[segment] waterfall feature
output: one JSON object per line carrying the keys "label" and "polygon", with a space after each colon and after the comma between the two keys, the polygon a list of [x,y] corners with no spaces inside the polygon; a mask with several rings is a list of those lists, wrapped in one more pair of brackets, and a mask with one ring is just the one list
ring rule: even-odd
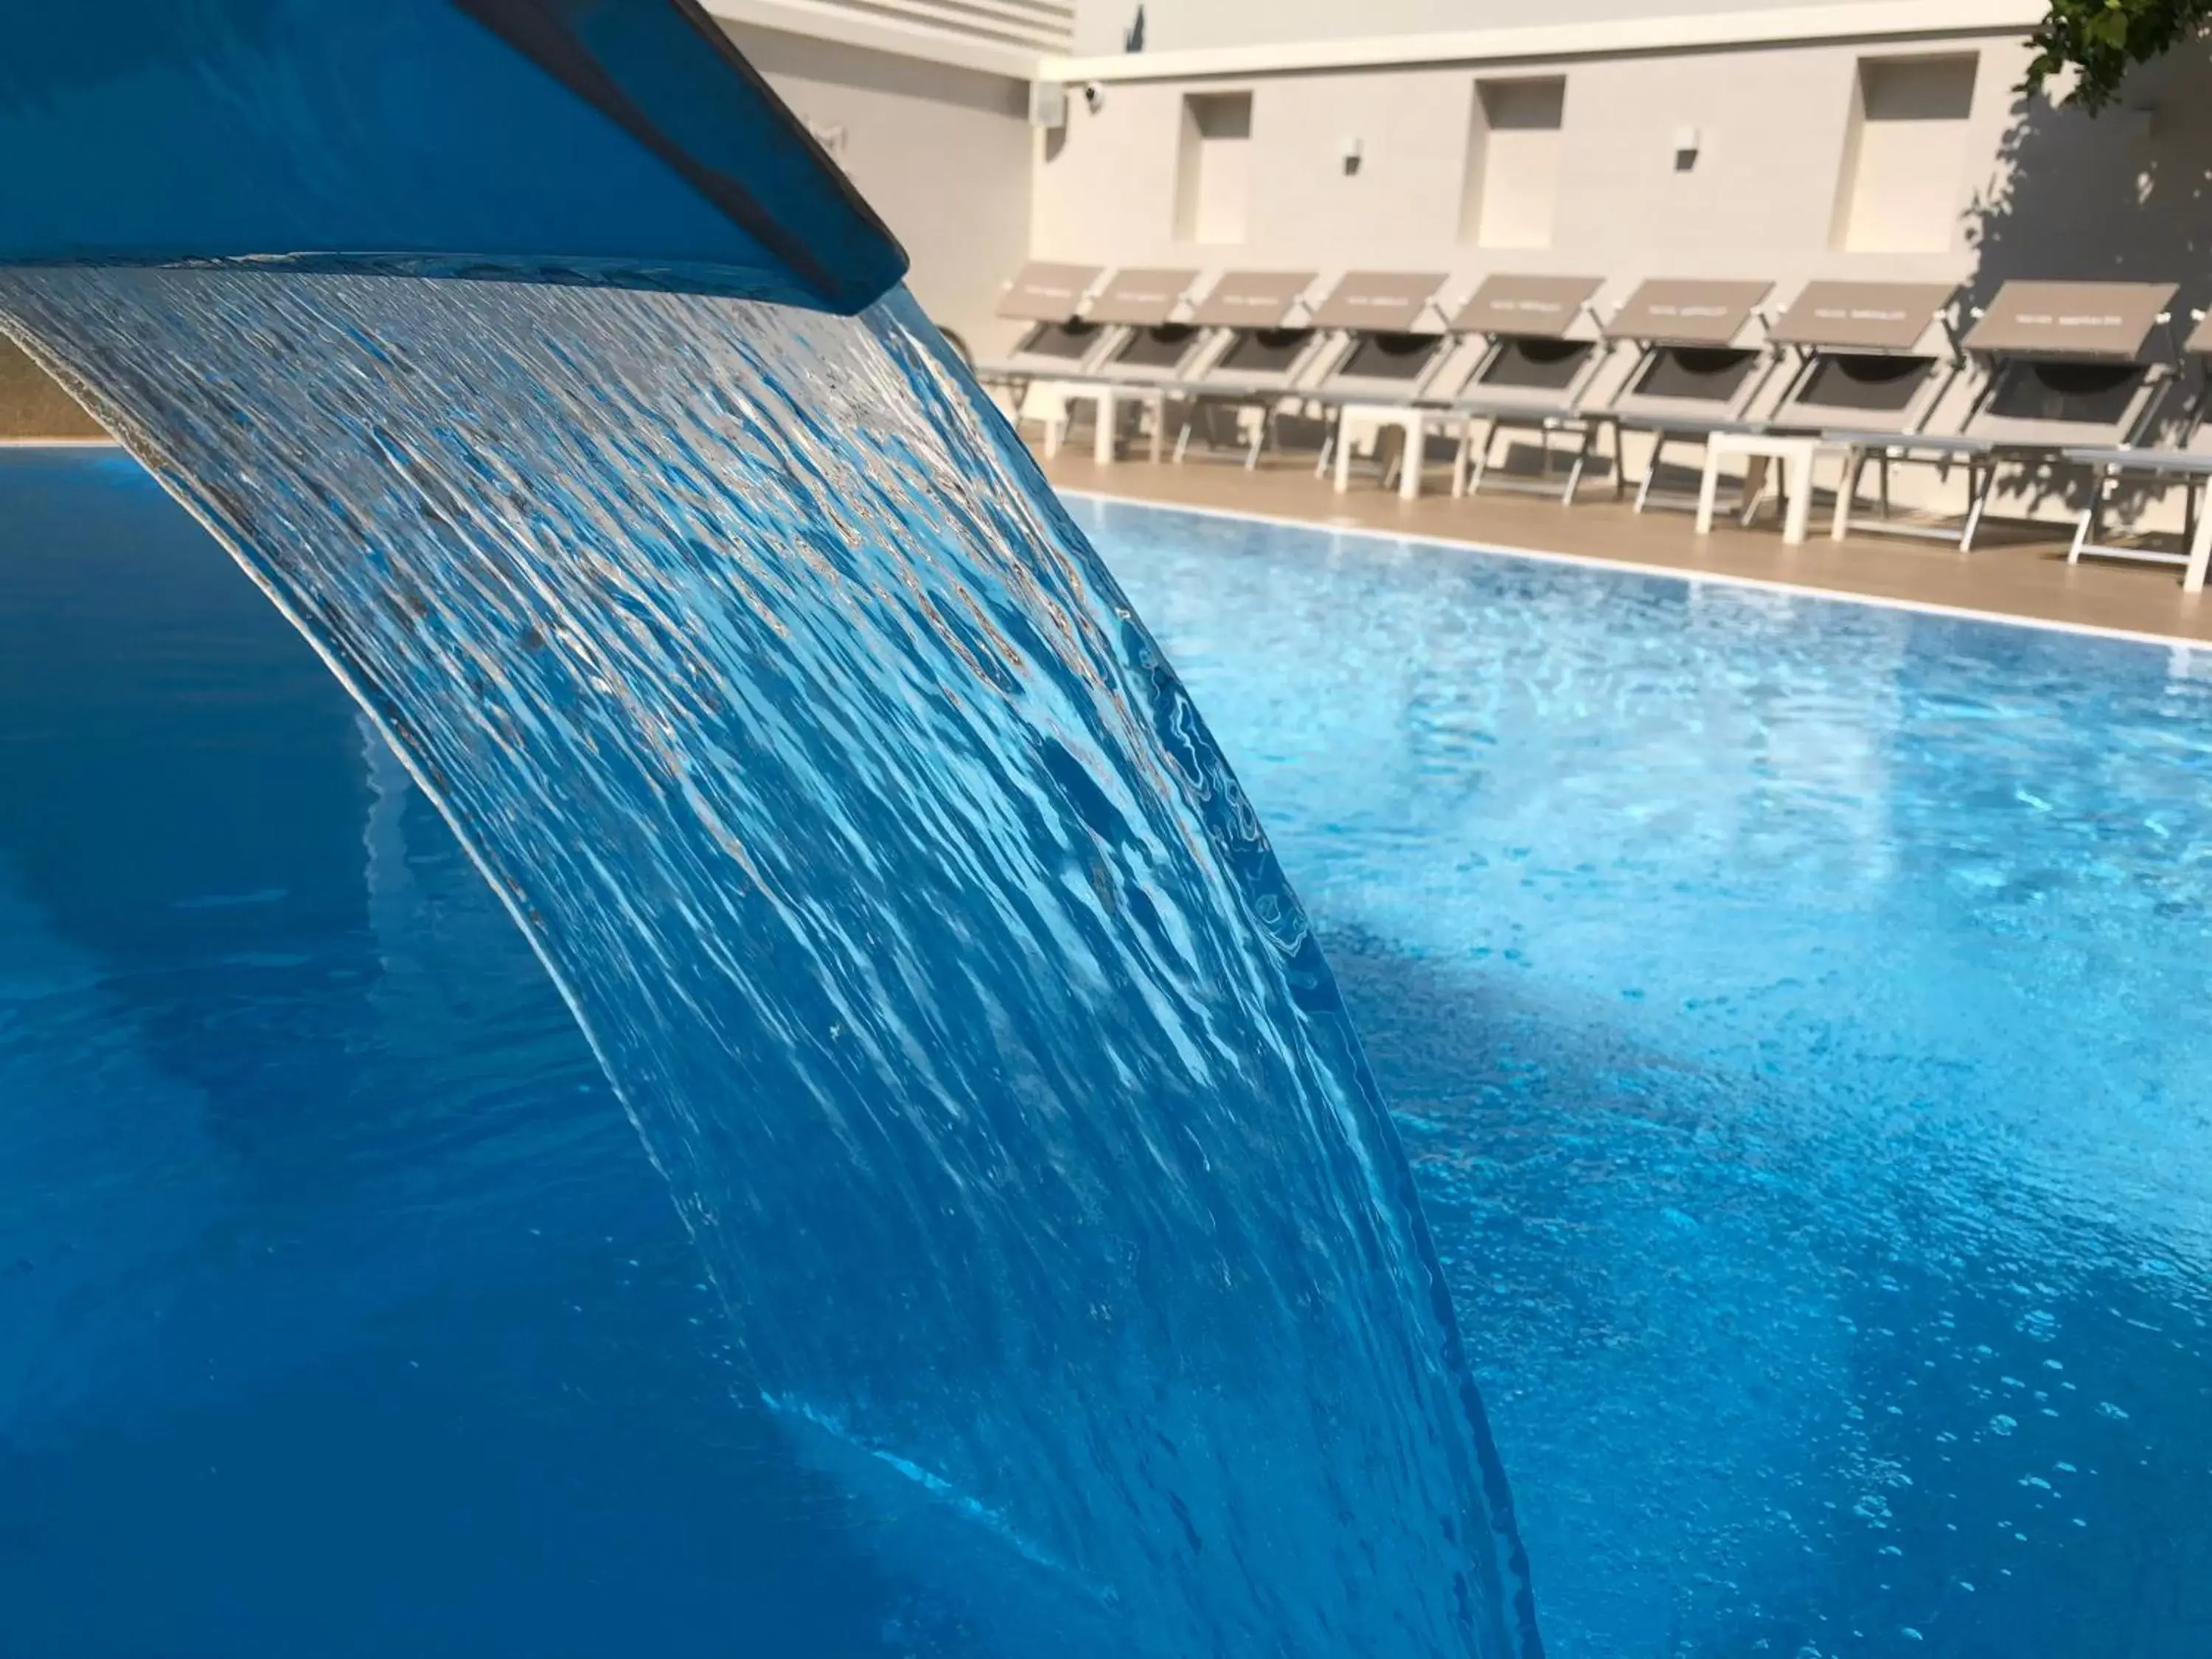
{"label": "waterfall feature", "polygon": [[1510,1502],[1395,1139],[1296,900],[1197,714],[1107,573],[902,292],[849,319],[736,300],[583,287],[238,270],[27,269],[0,272],[0,313],[215,532],[328,660],[444,811],[562,988],[667,1181],[742,1334],[757,1386],[793,1425],[975,1540],[1005,1584],[969,1583],[981,1615],[1043,1594],[1054,1627],[1127,1655],[1531,1658],[1539,1644]]}

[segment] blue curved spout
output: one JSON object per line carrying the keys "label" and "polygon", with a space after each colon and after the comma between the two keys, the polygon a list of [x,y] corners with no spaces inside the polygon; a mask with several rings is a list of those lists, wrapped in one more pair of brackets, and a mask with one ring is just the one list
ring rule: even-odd
{"label": "blue curved spout", "polygon": [[861,310],[902,277],[905,255],[848,183],[693,0],[33,0],[0,3],[0,264],[165,264],[251,260],[624,283],[752,295],[843,313]]}

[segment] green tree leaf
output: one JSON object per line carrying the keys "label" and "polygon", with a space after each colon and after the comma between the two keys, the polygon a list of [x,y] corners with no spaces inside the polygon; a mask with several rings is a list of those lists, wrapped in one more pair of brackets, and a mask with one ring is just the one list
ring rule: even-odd
{"label": "green tree leaf", "polygon": [[2212,15],[2212,0],[2051,0],[2048,13],[2030,38],[2034,52],[2021,90],[2041,92],[2054,77],[2070,71],[2074,81],[2066,101],[2094,113],[2111,103],[2130,70],[2201,36]]}

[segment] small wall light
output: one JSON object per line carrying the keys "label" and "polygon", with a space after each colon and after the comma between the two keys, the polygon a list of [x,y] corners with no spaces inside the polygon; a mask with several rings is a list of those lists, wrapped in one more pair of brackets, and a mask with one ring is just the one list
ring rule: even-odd
{"label": "small wall light", "polygon": [[1702,133],[1695,125],[1683,125],[1676,129],[1674,139],[1674,166],[1676,172],[1689,172],[1694,168],[1702,148]]}
{"label": "small wall light", "polygon": [[1364,141],[1356,136],[1342,139],[1340,147],[1340,157],[1343,173],[1346,176],[1356,176],[1360,171],[1364,157]]}

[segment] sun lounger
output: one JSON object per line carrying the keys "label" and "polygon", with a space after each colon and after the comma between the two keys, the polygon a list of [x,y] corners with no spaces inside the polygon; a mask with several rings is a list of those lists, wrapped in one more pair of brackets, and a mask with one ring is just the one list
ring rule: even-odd
{"label": "sun lounger", "polygon": [[1031,262],[1005,286],[994,311],[1000,317],[1029,325],[1007,357],[981,366],[977,376],[988,384],[1023,385],[1036,379],[1081,372],[1106,343],[1103,330],[1081,315],[1084,301],[1103,272],[1096,266]]}
{"label": "sun lounger", "polygon": [[[1534,480],[1504,477],[1498,487],[1559,493],[1563,501],[1571,505],[1587,466],[1597,426],[1580,416],[1579,405],[1607,353],[1591,305],[1601,279],[1569,276],[1492,276],[1482,283],[1449,321],[1455,333],[1484,342],[1482,354],[1446,409],[1460,424],[1462,435],[1454,470],[1454,495],[1480,491],[1492,476],[1491,457],[1499,434],[1525,432],[1537,435],[1541,459]],[[1571,441],[1565,483],[1555,481],[1551,466],[1554,435]]]}
{"label": "sun lounger", "polygon": [[[2152,352],[2176,288],[2168,283],[2008,282],[1965,337],[1963,346],[1982,373],[1961,420],[1949,430],[1900,433],[1858,423],[1828,428],[1822,437],[1844,452],[1844,467],[1832,532],[1838,539],[1852,530],[1930,537],[1972,550],[1998,476],[2008,467],[2061,462],[2068,451],[2127,446],[2153,417],[2173,382],[2169,366]],[[1955,524],[1898,520],[1890,514],[1889,473],[1896,465],[1966,471],[1967,501]],[[1880,517],[1858,517],[1856,501],[1868,461],[1878,463],[1881,491]]]}
{"label": "sun lounger", "polygon": [[1137,383],[1172,383],[1194,372],[1208,341],[1208,329],[1198,321],[1175,321],[1175,313],[1188,299],[1200,273],[1189,269],[1129,269],[1118,271],[1098,292],[1085,311],[1085,320],[1115,330],[1096,360],[1093,370],[1098,376]]}
{"label": "sun lounger", "polygon": [[1802,540],[1811,506],[1815,465],[1836,450],[1818,434],[1843,418],[1858,420],[1874,431],[1917,432],[1956,378],[1962,362],[1950,321],[1955,290],[1944,284],[1820,281],[1808,284],[1768,331],[1770,342],[1793,366],[1777,399],[1748,406],[1739,422],[1704,428],[1705,471],[1698,511],[1701,533],[1712,523],[1721,467],[1735,461],[1745,467],[1741,520],[1748,525],[1758,508],[1770,471],[1781,477],[1785,541]]}
{"label": "sun lounger", "polygon": [[1241,441],[1247,467],[1254,466],[1272,431],[1277,408],[1308,368],[1323,339],[1316,329],[1297,320],[1316,273],[1233,271],[1224,274],[1191,308],[1190,322],[1206,332],[1202,345],[1182,374],[1163,389],[1182,407],[1182,419],[1174,453],[1178,463],[1185,458],[1194,430],[1225,413],[1242,420],[1249,430]]}
{"label": "sun lounger", "polygon": [[1623,463],[1622,434],[1628,430],[1648,433],[1654,441],[1634,502],[1638,513],[1653,504],[1694,507],[1695,496],[1663,495],[1656,487],[1668,448],[1681,442],[1701,444],[1712,433],[1754,429],[1747,414],[1766,384],[1778,359],[1761,340],[1759,307],[1772,289],[1769,282],[1657,279],[1644,283],[1604,327],[1607,338],[1634,346],[1638,354],[1627,376],[1605,407],[1591,416],[1612,430],[1616,477]]}
{"label": "sun lounger", "polygon": [[1310,396],[1338,403],[1363,399],[1417,397],[1443,362],[1449,339],[1438,317],[1435,328],[1421,329],[1446,278],[1439,274],[1357,271],[1346,274],[1314,312],[1312,323],[1328,335],[1310,382]]}
{"label": "sun lounger", "polygon": [[1006,357],[981,363],[975,371],[979,382],[1000,394],[1012,418],[1017,422],[1033,412],[1044,422],[1046,453],[1056,453],[1066,427],[1065,411],[1054,391],[1054,383],[1082,374],[1107,342],[1107,331],[1080,315],[1085,300],[1103,273],[1097,266],[1032,262],[1024,266],[1002,290],[994,312],[1000,317],[1027,325]]}
{"label": "sun lounger", "polygon": [[1099,290],[1085,311],[1085,321],[1107,333],[1085,369],[1057,386],[1063,410],[1090,403],[1096,411],[1094,457],[1102,465],[1114,460],[1122,409],[1133,406],[1149,414],[1152,460],[1159,460],[1164,442],[1167,390],[1196,364],[1206,346],[1206,331],[1199,325],[1172,320],[1198,276],[1193,270],[1137,269],[1121,270]]}
{"label": "sun lounger", "polygon": [[1322,341],[1310,323],[1297,320],[1316,276],[1312,271],[1279,272],[1233,271],[1225,273],[1192,308],[1192,322],[1213,331],[1211,347],[1186,383],[1288,390]]}
{"label": "sun lounger", "polygon": [[[1446,278],[1440,274],[1353,271],[1344,277],[1314,313],[1314,325],[1328,335],[1304,396],[1327,412],[1330,425],[1316,468],[1323,471],[1334,457],[1338,489],[1348,487],[1352,434],[1395,428],[1403,434],[1401,494],[1418,494],[1420,456],[1429,431],[1440,423],[1442,412],[1422,403],[1458,343],[1433,307]],[[1421,327],[1434,314],[1435,327]]]}
{"label": "sun lounger", "polygon": [[1821,281],[1809,283],[1777,320],[1770,335],[1775,344],[1796,356],[1797,367],[1782,396],[1761,422],[1772,430],[1826,431],[1846,418],[1869,431],[1917,432],[1957,377],[1964,362],[1951,325],[1957,290],[1944,283]]}
{"label": "sun lounger", "polygon": [[[2196,328],[2182,346],[2183,354],[2195,364],[2198,389],[2177,422],[2154,445],[2068,450],[2066,459],[2088,470],[2091,486],[2069,552],[2069,563],[2088,556],[2183,565],[2185,592],[2203,592],[2212,556],[2212,513],[2206,492],[2212,484],[2212,425],[2206,417],[2212,394],[2212,319],[2198,312]],[[2182,495],[2183,521],[2178,547],[2171,550],[2147,542],[2113,544],[2101,540],[2112,494],[2130,478],[2151,489],[2179,487]]]}

